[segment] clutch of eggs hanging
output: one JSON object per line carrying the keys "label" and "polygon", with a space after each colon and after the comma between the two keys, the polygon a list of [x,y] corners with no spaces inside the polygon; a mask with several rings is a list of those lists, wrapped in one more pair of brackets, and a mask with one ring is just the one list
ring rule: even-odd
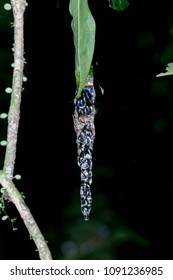
{"label": "clutch of eggs hanging", "polygon": [[80,169],[81,184],[80,189],[81,212],[83,212],[84,220],[88,221],[90,212],[91,211],[92,201],[91,187],[92,181],[92,168],[93,164],[92,160],[93,146],[95,135],[94,117],[95,115],[95,103],[96,95],[93,81],[93,77],[88,76],[86,84],[79,97],[74,100],[75,109],[73,115],[74,129],[76,133],[77,155],[77,162]]}

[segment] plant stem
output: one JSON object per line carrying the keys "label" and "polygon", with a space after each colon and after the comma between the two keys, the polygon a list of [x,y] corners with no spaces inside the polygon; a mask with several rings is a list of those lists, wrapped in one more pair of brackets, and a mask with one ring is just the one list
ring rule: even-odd
{"label": "plant stem", "polygon": [[13,202],[17,209],[20,214],[21,218],[22,218],[25,225],[28,230],[30,236],[33,240],[34,241],[38,251],[41,260],[51,260],[52,258],[51,253],[43,236],[39,228],[30,211],[24,200],[12,181],[6,177],[6,176],[3,171],[0,171],[0,183],[6,191],[9,200]]}
{"label": "plant stem", "polygon": [[14,18],[14,65],[12,87],[12,93],[8,117],[7,139],[7,143],[4,164],[3,170],[0,173],[0,183],[5,190],[8,199],[14,203],[31,237],[34,241],[38,250],[39,255],[41,259],[50,260],[52,259],[50,251],[44,238],[38,226],[25,202],[17,189],[12,181],[13,177],[14,168],[16,155],[16,149],[18,133],[19,122],[20,116],[20,110],[22,87],[23,78],[24,56],[24,33],[23,29],[24,23],[24,14],[27,3],[23,0],[11,0]]}
{"label": "plant stem", "polygon": [[24,33],[23,29],[24,21],[24,14],[25,8],[27,4],[24,0],[11,0],[12,7],[13,11],[14,21],[14,45],[13,49],[14,53],[14,67],[13,72],[12,91],[10,107],[8,115],[7,144],[4,165],[4,171],[6,175],[9,179],[13,179],[13,175],[16,153],[16,148],[18,132],[20,113],[21,96],[22,88],[23,76],[24,56],[23,58],[24,52]]}

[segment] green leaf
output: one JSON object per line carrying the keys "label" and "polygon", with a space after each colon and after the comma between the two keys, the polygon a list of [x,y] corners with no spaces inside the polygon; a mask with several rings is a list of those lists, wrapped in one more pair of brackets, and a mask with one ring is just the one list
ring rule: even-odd
{"label": "green leaf", "polygon": [[0,191],[2,194],[5,192],[5,188],[1,188]]}
{"label": "green leaf", "polygon": [[100,85],[99,83],[99,87],[102,95],[104,94],[104,90]]}
{"label": "green leaf", "polygon": [[9,217],[6,215],[4,215],[1,219],[4,221],[8,219]]}
{"label": "green leaf", "polygon": [[13,177],[17,180],[20,180],[21,179],[21,175],[19,174],[17,174]]}
{"label": "green leaf", "polygon": [[75,74],[77,87],[77,91],[76,96],[79,97],[83,88],[84,88],[90,69],[93,57],[95,45],[95,29],[96,31],[95,21],[90,11],[88,4],[88,0],[70,0],[69,10],[73,18],[71,24],[73,32],[74,43],[75,49]]}
{"label": "green leaf", "polygon": [[109,2],[109,6],[114,9],[118,11],[122,11],[126,9],[129,5],[129,2],[126,0],[108,0]]}
{"label": "green leaf", "polygon": [[8,115],[6,113],[2,113],[1,115],[0,113],[0,118],[3,119],[7,118]]}
{"label": "green leaf", "polygon": [[2,140],[0,143],[1,146],[6,146],[7,145],[7,141],[6,140]]}
{"label": "green leaf", "polygon": [[160,77],[164,76],[173,75],[173,63],[168,63],[168,64],[166,68],[166,72],[165,73],[161,73],[157,75],[156,76],[156,77]]}
{"label": "green leaf", "polygon": [[93,65],[91,65],[90,68],[88,75],[88,76],[93,77]]}

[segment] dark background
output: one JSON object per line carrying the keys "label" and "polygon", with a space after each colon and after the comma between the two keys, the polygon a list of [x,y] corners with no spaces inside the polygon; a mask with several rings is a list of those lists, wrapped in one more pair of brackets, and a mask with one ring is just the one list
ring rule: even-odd
{"label": "dark background", "polygon": [[[24,73],[27,78],[22,95],[21,113],[15,172],[22,175],[22,179],[15,182],[19,190],[25,194],[27,203],[49,245],[54,259],[173,259],[173,232],[172,228],[173,208],[173,77],[156,78],[157,74],[165,71],[166,64],[173,61],[173,11],[171,6],[172,0],[131,1],[127,10],[118,12],[109,8],[107,0],[88,1],[96,23],[96,41],[93,62],[99,64],[94,69],[98,112],[95,118],[96,136],[94,144],[93,163],[93,182],[92,186],[93,204],[89,222],[84,222],[80,207],[80,173],[76,161],[76,137],[73,128],[72,114],[74,109],[73,102],[76,88],[74,72],[75,67],[73,37],[71,26],[71,17],[68,10],[69,1],[62,1],[61,9],[56,9],[56,1],[29,1],[25,14],[25,57],[26,61]],[[36,248],[14,206],[8,203],[6,210],[11,218],[17,218],[15,225],[19,230],[13,232],[10,221],[0,221],[0,259],[38,259]],[[10,24],[13,20],[12,11],[5,11],[1,3],[0,11],[0,113],[8,112],[10,96],[5,92],[5,88],[11,86],[12,69],[10,65],[13,61],[11,49],[13,41],[13,30]],[[0,141],[6,138],[6,121],[0,119]],[[0,168],[2,168],[5,148],[0,146]],[[103,97],[98,88],[98,82],[104,89]]]}

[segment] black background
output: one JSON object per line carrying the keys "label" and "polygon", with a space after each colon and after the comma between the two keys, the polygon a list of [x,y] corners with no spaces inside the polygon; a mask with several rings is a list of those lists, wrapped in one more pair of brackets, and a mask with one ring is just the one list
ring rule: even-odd
{"label": "black background", "polygon": [[[94,169],[92,190],[93,196],[93,205],[89,222],[85,222],[80,211],[79,189],[80,185],[80,175],[76,161],[76,140],[73,128],[72,114],[74,109],[73,102],[76,88],[74,72],[75,67],[73,37],[71,26],[71,17],[68,10],[69,1],[63,1],[59,10],[56,6],[56,1],[29,1],[25,14],[25,74],[28,78],[22,95],[21,114],[15,172],[22,175],[21,181],[15,181],[16,185],[26,196],[26,202],[35,218],[48,243],[54,259],[172,259],[173,243],[172,239],[173,195],[173,134],[172,93],[173,83],[172,76],[165,78],[156,78],[157,74],[165,71],[165,67],[173,58],[173,28],[171,0],[149,1],[131,1],[127,10],[119,12],[110,9],[106,0],[88,1],[96,23],[96,40],[93,62],[98,64],[94,69],[98,112],[95,118],[96,135],[93,155]],[[34,244],[13,205],[8,205],[7,210],[11,216],[17,217],[17,231],[13,232],[9,221],[0,223],[0,259],[39,259]],[[9,47],[8,35],[12,41],[9,33],[1,43],[4,48]],[[9,97],[3,99],[3,110],[9,106]],[[98,83],[104,88],[104,96],[98,90]],[[71,242],[66,252],[62,251],[67,241]],[[0,154],[2,162],[4,148]],[[6,70],[11,78],[8,66]],[[6,126],[1,124],[2,131]],[[1,90],[7,85],[3,84]]]}

